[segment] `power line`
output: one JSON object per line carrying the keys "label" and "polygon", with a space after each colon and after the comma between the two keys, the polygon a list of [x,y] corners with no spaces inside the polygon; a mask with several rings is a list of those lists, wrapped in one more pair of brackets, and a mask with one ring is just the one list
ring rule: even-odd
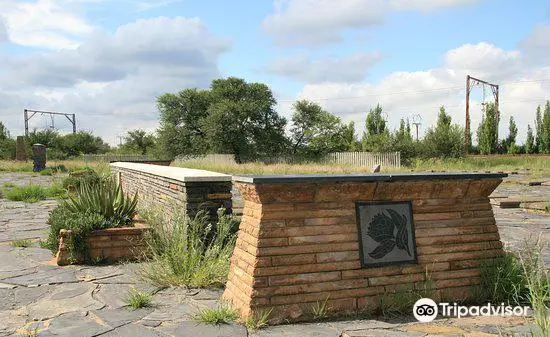
{"label": "power line", "polygon": [[[331,101],[346,100],[359,99],[369,97],[389,96],[393,95],[414,94],[424,94],[433,93],[441,91],[449,91],[450,94],[452,90],[453,91],[459,91],[465,90],[464,86],[457,86],[437,88],[421,90],[413,91],[407,91],[385,92],[369,94],[354,96],[342,97],[326,98],[308,98],[308,100],[315,101]],[[531,83],[537,83],[550,82],[550,78],[546,79],[528,80],[509,81],[507,82],[502,82],[501,86],[506,86],[518,84]],[[279,103],[286,103],[295,102],[295,100],[278,100]]]}

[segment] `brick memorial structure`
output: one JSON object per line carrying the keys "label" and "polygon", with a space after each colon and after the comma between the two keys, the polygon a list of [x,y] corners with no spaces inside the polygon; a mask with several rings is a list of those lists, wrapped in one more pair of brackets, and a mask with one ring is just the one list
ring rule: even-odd
{"label": "brick memorial structure", "polygon": [[452,301],[465,300],[475,296],[475,288],[480,282],[479,261],[502,256],[503,250],[488,196],[501,182],[505,174],[444,174],[390,174],[327,176],[269,176],[235,177],[233,181],[244,199],[244,209],[227,283],[223,298],[231,303],[244,318],[270,310],[272,324],[290,320],[307,320],[312,318],[314,305],[325,302],[331,316],[360,312],[374,312],[380,308],[381,297],[400,291],[418,291],[430,284],[430,297],[437,301]]}
{"label": "brick memorial structure", "polygon": [[110,164],[112,174],[120,182],[125,193],[132,195],[138,192],[139,208],[161,208],[165,215],[169,216],[174,211],[173,207],[178,207],[179,212],[193,216],[201,209],[208,211],[213,222],[217,218],[217,208],[224,207],[230,212],[232,207],[231,182],[231,175],[201,170],[156,165],[125,162],[116,162]]}

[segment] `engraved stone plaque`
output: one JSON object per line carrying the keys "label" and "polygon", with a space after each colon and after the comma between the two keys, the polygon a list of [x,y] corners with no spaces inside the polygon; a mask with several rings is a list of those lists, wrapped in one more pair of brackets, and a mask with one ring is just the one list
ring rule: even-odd
{"label": "engraved stone plaque", "polygon": [[361,264],[362,268],[375,267],[394,264],[417,263],[417,258],[413,223],[412,202],[408,201],[392,202],[383,201],[385,202],[356,202],[356,212],[359,237]]}

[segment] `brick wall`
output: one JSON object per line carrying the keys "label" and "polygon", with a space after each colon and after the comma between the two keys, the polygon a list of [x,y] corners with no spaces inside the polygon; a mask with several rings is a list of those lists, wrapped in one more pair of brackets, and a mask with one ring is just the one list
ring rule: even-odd
{"label": "brick wall", "polygon": [[[88,256],[92,261],[113,262],[139,259],[143,258],[147,248],[144,235],[150,228],[136,224],[136,227],[113,228],[91,232],[87,238],[88,244]],[[60,240],[59,249],[56,258],[57,265],[65,265],[74,262],[70,260],[71,255],[66,245],[67,238],[72,234],[73,230],[60,230]],[[82,259],[76,262],[83,263]]]}
{"label": "brick wall", "polygon": [[[272,323],[278,323],[285,319],[304,320],[311,318],[313,305],[326,300],[333,315],[363,311],[370,312],[379,309],[381,295],[394,293],[399,290],[422,289],[426,284],[426,270],[435,287],[432,299],[445,301],[466,299],[473,297],[473,287],[480,282],[478,261],[501,256],[503,251],[488,196],[501,182],[501,178],[481,179],[467,179],[423,180],[416,178],[409,181],[337,182],[301,183],[235,183],[244,200],[243,215],[224,296],[246,317],[272,308]],[[419,263],[361,269],[355,201],[386,201],[412,200],[416,243]]]}
{"label": "brick wall", "polygon": [[211,215],[211,219],[215,221],[217,208],[224,207],[230,212],[232,207],[231,198],[231,176],[200,170],[190,170],[182,168],[132,163],[111,163],[111,172],[120,182],[125,193],[132,195],[137,192],[139,201],[138,208],[161,209],[168,217],[175,212],[174,206],[178,208],[178,212],[183,212],[193,217],[198,210],[204,209]]}

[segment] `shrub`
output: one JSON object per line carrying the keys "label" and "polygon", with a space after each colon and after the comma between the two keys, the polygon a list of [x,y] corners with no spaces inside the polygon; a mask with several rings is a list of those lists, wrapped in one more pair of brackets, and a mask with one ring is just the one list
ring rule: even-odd
{"label": "shrub", "polygon": [[142,215],[153,229],[153,234],[149,240],[153,256],[151,262],[140,269],[138,273],[144,278],[154,284],[160,286],[179,285],[183,284],[196,287],[223,286],[225,283],[235,242],[235,234],[238,224],[231,216],[225,214],[225,209],[221,208],[218,212],[218,221],[215,228],[209,223],[207,214],[202,210],[192,219],[177,213],[172,220],[166,222],[161,215],[152,213]]}
{"label": "shrub", "polygon": [[5,194],[7,199],[13,201],[22,201],[28,203],[34,203],[46,199],[49,195],[48,190],[40,185],[30,184],[31,185],[20,186],[16,186],[7,190]]}
{"label": "shrub", "polygon": [[98,184],[101,180],[100,176],[92,169],[87,169],[83,170],[80,170],[72,172],[63,181],[63,188],[71,190],[78,190],[82,184],[86,184],[91,185]]}
{"label": "shrub", "polygon": [[[46,240],[41,243],[42,247],[49,249],[54,253],[57,252],[59,245],[59,233],[61,229],[74,230],[80,231],[80,237],[85,236],[87,232],[112,227],[112,223],[99,214],[92,211],[82,212],[73,212],[63,205],[61,205],[51,211],[47,222],[50,227],[50,231]],[[78,250],[78,247],[74,247]],[[85,247],[81,247],[82,250]]]}
{"label": "shrub", "polygon": [[132,197],[125,196],[120,185],[112,179],[94,184],[89,184],[85,183],[80,185],[80,188],[76,190],[76,196],[69,195],[67,200],[65,200],[64,205],[68,210],[74,213],[80,213],[93,212],[102,215],[105,219],[109,219],[114,222],[119,226],[131,224],[133,219],[136,214],[137,198],[137,193]]}

